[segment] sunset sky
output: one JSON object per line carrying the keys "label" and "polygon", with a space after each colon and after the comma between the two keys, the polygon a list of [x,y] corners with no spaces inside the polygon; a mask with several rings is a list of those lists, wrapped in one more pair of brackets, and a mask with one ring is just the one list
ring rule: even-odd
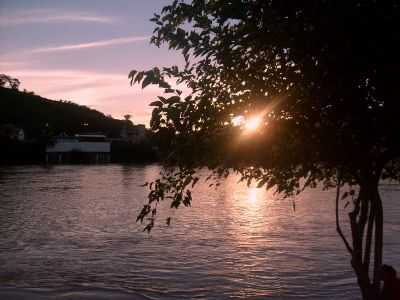
{"label": "sunset sky", "polygon": [[130,87],[127,75],[131,69],[146,69],[156,66],[164,66],[182,63],[178,53],[170,51],[165,47],[159,49],[148,43],[154,26],[149,20],[155,12],[159,12],[163,6],[169,4],[171,0],[116,0],[112,1],[98,0],[94,1],[84,0],[54,1],[55,0],[32,1],[0,0],[0,72],[18,78],[22,83],[21,87],[47,98],[69,100],[99,110],[120,119],[124,114],[131,114],[134,123],[149,123],[151,109],[148,105],[160,91],[154,86],[143,91],[138,87]]}

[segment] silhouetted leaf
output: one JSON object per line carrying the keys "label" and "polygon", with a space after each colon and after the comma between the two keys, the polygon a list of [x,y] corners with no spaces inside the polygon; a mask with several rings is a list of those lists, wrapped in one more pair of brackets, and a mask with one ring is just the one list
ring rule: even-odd
{"label": "silhouetted leaf", "polygon": [[149,106],[155,106],[160,107],[164,104],[160,101],[154,101],[150,103]]}

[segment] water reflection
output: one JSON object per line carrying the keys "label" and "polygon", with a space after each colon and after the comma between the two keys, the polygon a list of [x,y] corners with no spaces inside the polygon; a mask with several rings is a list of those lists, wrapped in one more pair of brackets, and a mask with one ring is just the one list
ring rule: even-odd
{"label": "water reflection", "polygon": [[271,205],[269,197],[270,196],[264,188],[248,187],[243,183],[238,183],[238,177],[232,176],[226,180],[224,185],[225,191],[225,195],[224,202],[226,202],[227,215],[233,220],[230,230],[232,230],[235,240],[241,244],[250,242],[256,243],[256,238],[258,234],[268,231],[268,228],[274,220],[273,217],[268,216],[267,208]]}
{"label": "water reflection", "polygon": [[266,195],[261,195],[264,190],[265,193],[265,190],[260,188],[251,187],[247,189],[248,196],[247,197],[248,200],[251,205],[256,205],[260,198]]}
{"label": "water reflection", "polygon": [[[189,209],[171,210],[168,203],[161,203],[160,224],[149,236],[142,232],[143,227],[135,222],[138,211],[146,200],[147,190],[139,185],[156,177],[160,170],[158,166],[58,166],[53,168],[21,167],[1,171],[0,197],[0,282],[7,285],[58,288],[69,286],[119,289],[134,291],[155,299],[217,298],[270,299],[330,299],[334,298],[353,299],[358,293],[353,274],[348,263],[347,254],[335,231],[332,193],[320,191],[307,192],[298,200],[295,213],[290,201],[281,201],[274,195],[264,190],[238,183],[238,178],[231,176],[216,189],[209,189],[207,183],[199,183],[194,192],[193,207]],[[388,191],[384,194],[387,211],[385,241],[390,246],[385,249],[385,257],[399,269],[400,252],[400,227],[398,222],[399,208],[394,204],[398,197],[398,191]],[[170,214],[174,217],[170,228],[164,225],[161,220]]]}

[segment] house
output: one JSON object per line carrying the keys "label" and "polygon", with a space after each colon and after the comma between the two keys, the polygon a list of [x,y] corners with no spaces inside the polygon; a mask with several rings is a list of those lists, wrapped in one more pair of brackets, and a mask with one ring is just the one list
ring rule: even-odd
{"label": "house", "polygon": [[46,147],[46,162],[51,163],[76,162],[85,162],[104,163],[110,161],[111,143],[104,134],[76,134],[75,136],[71,137],[63,135],[55,138],[54,142]]}
{"label": "house", "polygon": [[121,131],[121,137],[124,141],[129,142],[134,144],[138,144],[146,140],[146,130],[145,125],[140,124],[138,125],[124,125]]}
{"label": "house", "polygon": [[145,125],[140,124],[138,125],[134,125],[133,131],[131,137],[132,144],[133,143],[139,143],[143,142],[146,138],[146,130]]}

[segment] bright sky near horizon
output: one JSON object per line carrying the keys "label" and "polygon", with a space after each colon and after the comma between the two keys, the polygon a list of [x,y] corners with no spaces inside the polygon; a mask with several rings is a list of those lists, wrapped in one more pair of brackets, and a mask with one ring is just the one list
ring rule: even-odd
{"label": "bright sky near horizon", "polygon": [[155,25],[148,20],[172,0],[116,0],[112,1],[100,0],[93,1],[83,0],[56,1],[52,0],[0,0],[0,72],[18,78],[22,82],[21,87],[47,98],[69,100],[92,108],[121,119],[124,114],[131,114],[133,122],[149,124],[151,109],[148,105],[160,93],[156,87],[149,87],[144,90],[137,86],[130,87],[127,75],[131,69],[147,69],[157,66],[168,66],[174,64],[181,64],[182,60],[177,52],[169,51],[166,47],[158,48],[148,43]]}

